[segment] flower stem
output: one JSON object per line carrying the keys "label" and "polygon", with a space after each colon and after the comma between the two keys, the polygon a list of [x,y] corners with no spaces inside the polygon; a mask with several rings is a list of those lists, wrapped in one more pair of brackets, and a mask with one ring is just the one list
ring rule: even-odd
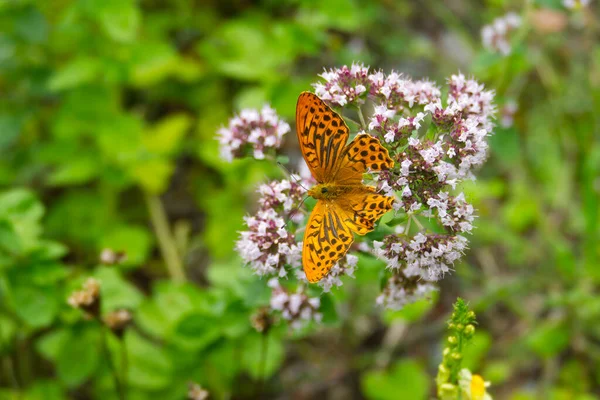
{"label": "flower stem", "polygon": [[126,398],[125,392],[122,383],[119,378],[110,350],[108,346],[108,335],[107,333],[108,329],[106,326],[102,326],[101,329],[102,341],[102,345],[109,367],[111,374],[113,378],[115,389],[117,391],[119,400],[125,400]]}
{"label": "flower stem", "polygon": [[257,393],[258,394],[257,398],[263,398],[263,395],[266,378],[265,376],[266,372],[266,367],[268,347],[268,329],[262,334],[261,347],[261,351],[260,355],[258,375],[259,377]]}
{"label": "flower stem", "polygon": [[180,256],[178,252],[176,241],[170,229],[167,217],[163,206],[158,196],[147,193],[144,194],[152,224],[158,240],[159,247],[167,268],[169,274],[172,280],[176,282],[185,282],[186,278]]}
{"label": "flower stem", "polygon": [[124,337],[120,338],[121,354],[121,384],[124,396],[125,399],[128,389],[128,359],[126,342]]}
{"label": "flower stem", "polygon": [[418,227],[419,227],[420,231],[424,231],[425,229],[423,225],[420,222],[416,216],[412,215],[409,217],[414,220]]}
{"label": "flower stem", "polygon": [[360,121],[360,125],[362,130],[366,130],[367,128],[367,126],[363,115],[362,110],[360,106],[358,106],[358,114]]}
{"label": "flower stem", "polygon": [[14,364],[9,353],[3,359],[3,368],[6,372],[6,374],[10,381],[14,391],[17,397],[15,398],[20,398],[20,387],[15,371]]}

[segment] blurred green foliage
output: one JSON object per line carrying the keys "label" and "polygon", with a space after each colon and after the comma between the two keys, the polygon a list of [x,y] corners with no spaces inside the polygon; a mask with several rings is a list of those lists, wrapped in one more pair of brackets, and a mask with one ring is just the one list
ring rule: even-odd
{"label": "blurred green foliage", "polygon": [[[445,320],[457,295],[470,300],[481,322],[464,363],[493,382],[495,399],[593,399],[600,389],[600,268],[600,54],[598,4],[576,12],[565,10],[559,0],[517,1],[315,1],[311,0],[243,2],[134,0],[7,0],[0,4],[0,399],[117,398],[111,364],[126,365],[128,399],[183,399],[191,380],[203,385],[214,398],[255,398],[261,387],[266,398],[281,394],[303,398],[426,399],[432,392]],[[498,127],[491,141],[491,158],[476,183],[462,187],[480,214],[467,258],[443,284],[439,298],[392,314],[372,307],[379,289],[371,284],[384,266],[377,260],[361,258],[355,280],[346,280],[342,289],[321,297],[325,323],[295,332],[284,326],[273,326],[267,335],[257,333],[249,322],[256,309],[268,303],[269,289],[240,264],[232,249],[245,213],[253,207],[256,183],[282,174],[272,163],[243,160],[228,164],[219,160],[215,132],[235,110],[269,103],[292,123],[296,98],[323,69],[354,61],[440,81],[461,69],[497,91],[498,108],[513,98],[519,105],[512,128]],[[102,313],[125,307],[133,312],[134,325],[121,340],[67,305],[66,298],[90,275],[102,281]],[[507,58],[481,49],[479,29],[510,9],[520,13],[525,21],[513,41],[513,51]],[[100,266],[99,255],[104,248],[127,252],[127,260],[116,266]],[[299,157],[292,133],[286,142],[291,157]]]}

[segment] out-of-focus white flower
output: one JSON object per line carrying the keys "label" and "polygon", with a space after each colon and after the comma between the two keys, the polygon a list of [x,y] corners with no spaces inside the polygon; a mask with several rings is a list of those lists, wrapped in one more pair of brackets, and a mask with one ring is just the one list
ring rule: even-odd
{"label": "out-of-focus white flower", "polygon": [[518,109],[517,103],[513,100],[509,100],[500,108],[500,125],[504,128],[508,128],[512,126],[514,122],[514,116]]}
{"label": "out-of-focus white flower", "polygon": [[67,303],[74,308],[82,309],[90,317],[99,318],[100,314],[100,304],[101,298],[100,287],[101,289],[100,281],[94,278],[89,278],[84,282],[82,290],[76,291],[71,294],[67,300]]}
{"label": "out-of-focus white flower", "polygon": [[347,275],[354,278],[354,271],[356,267],[359,258],[355,255],[347,254],[339,260],[332,268],[328,274],[321,280],[317,284],[322,287],[324,292],[329,292],[332,287],[338,287],[342,285],[341,276]]}
{"label": "out-of-focus white flower", "polygon": [[510,12],[505,15],[496,19],[490,24],[483,27],[481,33],[483,46],[490,51],[498,52],[505,56],[511,53],[510,38],[511,32],[517,29],[521,24],[521,18],[513,12]]}
{"label": "out-of-focus white flower", "polygon": [[480,375],[472,374],[470,370],[463,368],[459,373],[459,386],[462,394],[466,400],[492,400],[492,396],[487,391],[487,389],[490,385],[490,383],[485,381]]}
{"label": "out-of-focus white flower", "polygon": [[220,128],[217,132],[217,137],[220,143],[220,153],[222,158],[227,161],[231,161],[235,158],[251,155],[257,159],[264,159],[266,151],[277,149],[280,147],[283,141],[283,136],[290,131],[290,127],[288,123],[280,119],[276,113],[269,105],[265,105],[261,111],[249,109],[244,109],[237,115],[230,119],[228,126]]}
{"label": "out-of-focus white flower", "polygon": [[198,384],[192,382],[189,384],[188,393],[188,399],[191,400],[205,400],[209,398],[209,392],[203,388]]}
{"label": "out-of-focus white flower", "polygon": [[562,1],[563,6],[569,9],[573,9],[576,10],[589,6],[591,2],[591,0],[563,0],[563,3]]}
{"label": "out-of-focus white flower", "polygon": [[272,289],[272,293],[270,301],[270,306],[272,310],[279,312],[284,319],[290,322],[292,328],[299,328],[306,323],[312,320],[318,322],[322,320],[322,314],[318,312],[320,305],[320,300],[317,298],[310,298],[303,292],[301,288],[295,293],[291,293],[281,286],[276,277],[269,280],[268,285]]}
{"label": "out-of-focus white flower", "polygon": [[408,304],[413,303],[424,298],[429,298],[433,292],[437,291],[436,287],[430,283],[407,279],[399,275],[395,275],[389,279],[381,294],[376,299],[377,304],[389,309],[395,310],[399,310]]}

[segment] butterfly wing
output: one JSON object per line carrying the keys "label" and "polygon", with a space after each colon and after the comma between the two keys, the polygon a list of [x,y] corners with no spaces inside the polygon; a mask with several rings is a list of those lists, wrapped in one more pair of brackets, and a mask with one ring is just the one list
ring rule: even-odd
{"label": "butterfly wing", "polygon": [[362,185],[363,174],[369,169],[373,171],[379,171],[383,169],[389,169],[394,166],[394,162],[390,157],[387,149],[383,147],[377,138],[367,134],[359,134],[344,148],[340,159],[340,163],[336,172],[333,180],[336,184],[344,186],[353,186]]}
{"label": "butterfly wing", "polygon": [[349,225],[344,222],[345,214],[335,202],[324,200],[319,200],[312,211],[310,218],[306,227],[303,244],[303,267],[308,280],[311,283],[317,282],[323,278],[329,272],[333,266],[349,249],[353,241],[353,236]]}
{"label": "butterfly wing", "polygon": [[355,233],[362,235],[374,230],[375,222],[385,213],[393,208],[394,198],[376,193],[374,187],[370,186],[363,186],[336,199],[335,202],[337,213],[342,216],[344,224]]}
{"label": "butterfly wing", "polygon": [[317,96],[309,92],[303,92],[298,99],[296,113],[296,131],[302,154],[313,176],[319,183],[330,182],[334,176],[334,172],[338,170],[342,159],[342,154],[349,136],[349,130],[343,119]]}

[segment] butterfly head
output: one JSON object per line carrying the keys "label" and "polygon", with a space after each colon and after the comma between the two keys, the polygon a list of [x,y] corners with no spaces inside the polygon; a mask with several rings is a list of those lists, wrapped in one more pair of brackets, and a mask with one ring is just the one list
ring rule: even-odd
{"label": "butterfly head", "polygon": [[324,200],[332,199],[339,196],[339,191],[334,185],[323,183],[325,184],[319,184],[313,187],[308,191],[308,195],[316,199],[326,199]]}

